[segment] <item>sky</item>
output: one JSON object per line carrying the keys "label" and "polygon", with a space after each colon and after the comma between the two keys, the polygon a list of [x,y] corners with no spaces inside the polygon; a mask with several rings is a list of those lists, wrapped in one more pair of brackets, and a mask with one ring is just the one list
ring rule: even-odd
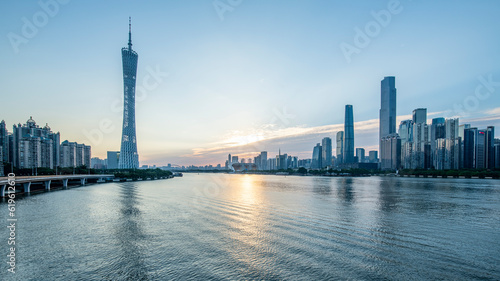
{"label": "sky", "polygon": [[12,125],[26,122],[31,115],[41,127],[48,123],[52,130],[61,132],[61,139],[92,145],[92,157],[106,158],[106,151],[120,151],[123,98],[121,48],[128,44],[128,18],[132,17],[132,47],[139,55],[136,100],[136,121],[140,165],[190,165],[223,164],[229,152],[250,159],[265,149],[271,157],[281,151],[300,158],[311,158],[313,148],[324,136],[333,138],[343,128],[345,104],[353,104],[355,125],[355,146],[377,151],[380,98],[380,81],[386,76],[396,76],[398,122],[409,118],[414,108],[428,108],[428,121],[436,117],[459,117],[461,122],[481,128],[491,125],[500,126],[500,2],[493,0],[465,1],[370,0],[363,1],[289,0],[87,1],[63,0],[19,1],[0,1],[0,75],[3,87],[0,93],[0,116],[12,131]]}

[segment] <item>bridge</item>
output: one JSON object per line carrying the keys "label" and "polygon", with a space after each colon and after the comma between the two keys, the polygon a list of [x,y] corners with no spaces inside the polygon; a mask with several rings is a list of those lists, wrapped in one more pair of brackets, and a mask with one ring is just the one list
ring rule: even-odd
{"label": "bridge", "polygon": [[68,182],[71,180],[75,181],[79,181],[80,185],[84,185],[90,180],[96,179],[99,181],[109,178],[114,178],[114,175],[106,174],[97,174],[93,175],[60,175],[38,176],[18,176],[9,178],[7,177],[0,177],[0,197],[5,197],[6,191],[10,185],[9,184],[9,180],[15,180],[15,186],[22,185],[25,193],[31,192],[31,187],[32,183],[42,183],[46,190],[50,190],[52,182],[61,182],[63,187],[66,188],[68,187]]}

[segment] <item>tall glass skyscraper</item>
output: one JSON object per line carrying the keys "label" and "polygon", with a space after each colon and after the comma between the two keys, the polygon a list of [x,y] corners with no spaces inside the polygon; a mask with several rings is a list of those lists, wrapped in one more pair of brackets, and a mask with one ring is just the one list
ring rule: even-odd
{"label": "tall glass skyscraper", "polygon": [[343,163],[344,146],[344,133],[343,131],[339,131],[338,133],[337,131],[336,140],[337,144],[336,148],[337,160],[336,165],[339,165]]}
{"label": "tall glass skyscraper", "polygon": [[390,153],[387,150],[383,151],[382,146],[382,139],[388,136],[396,133],[396,77],[392,76],[387,76],[381,81],[380,86],[380,101],[379,134],[379,147],[380,159],[388,159],[390,155],[385,155],[385,153]]}
{"label": "tall glass skyscraper", "polygon": [[333,165],[332,164],[332,142],[331,138],[327,137],[326,137],[322,139],[322,168]]}
{"label": "tall glass skyscraper", "polygon": [[124,79],[124,102],[123,119],[122,136],[120,154],[118,166],[119,169],[135,169],[139,167],[137,148],[135,116],[135,92],[138,54],[132,50],[131,31],[130,17],[129,19],[129,36],[128,47],[122,48],[123,79]]}
{"label": "tall glass skyscraper", "polygon": [[345,108],[345,113],[344,136],[344,163],[354,163],[354,135],[353,106],[351,105],[346,105]]}
{"label": "tall glass skyscraper", "polygon": [[[392,76],[385,77],[381,82],[381,106],[379,114],[379,140],[389,135],[396,133],[396,98],[395,77]],[[383,157],[379,146],[380,157]]]}

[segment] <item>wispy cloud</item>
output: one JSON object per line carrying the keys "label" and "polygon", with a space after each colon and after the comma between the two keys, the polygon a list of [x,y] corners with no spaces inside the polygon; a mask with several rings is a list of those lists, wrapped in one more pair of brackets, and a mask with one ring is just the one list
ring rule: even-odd
{"label": "wispy cloud", "polygon": [[[190,163],[223,164],[228,154],[237,155],[241,158],[252,158],[258,155],[262,151],[268,151],[268,157],[272,157],[277,154],[279,149],[284,153],[302,158],[311,158],[312,149],[315,144],[321,142],[322,138],[329,137],[332,139],[333,150],[335,155],[336,145],[336,133],[344,129],[344,124],[336,124],[312,127],[302,126],[298,126],[283,128],[277,128],[275,125],[267,124],[260,127],[243,131],[233,131],[229,132],[218,141],[211,143],[204,147],[193,148],[191,153],[186,153],[175,158],[176,161]],[[354,123],[355,133],[355,146],[365,148],[366,152],[378,149],[379,119],[371,119],[369,120],[359,121]],[[479,118],[471,119],[462,119],[460,123],[471,123],[473,126],[484,127],[488,125],[500,126],[500,108],[485,112],[490,115]],[[411,113],[406,115],[401,115],[397,117],[397,126],[403,120],[412,119]],[[428,112],[428,120],[438,116],[442,116],[443,112]]]}

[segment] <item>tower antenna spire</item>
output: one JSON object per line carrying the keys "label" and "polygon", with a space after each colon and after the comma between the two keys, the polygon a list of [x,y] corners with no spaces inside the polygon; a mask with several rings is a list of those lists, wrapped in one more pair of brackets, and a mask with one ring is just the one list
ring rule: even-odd
{"label": "tower antenna spire", "polygon": [[129,17],[129,36],[128,47],[130,51],[132,48],[131,32],[131,17]]}

